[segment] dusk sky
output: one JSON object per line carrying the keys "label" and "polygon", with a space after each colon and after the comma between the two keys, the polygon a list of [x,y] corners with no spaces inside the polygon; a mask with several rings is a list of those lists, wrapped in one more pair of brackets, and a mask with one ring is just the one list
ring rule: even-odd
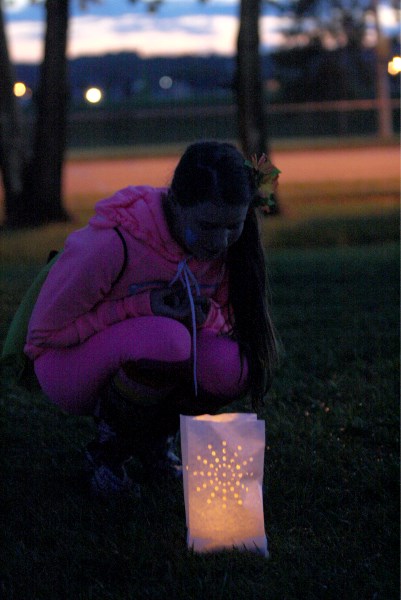
{"label": "dusk sky", "polygon": [[[104,0],[97,3],[89,2],[87,11],[80,10],[78,0],[71,0],[71,17],[69,33],[68,55],[71,59],[78,56],[129,51],[134,51],[143,56],[193,54],[204,55],[213,53],[234,55],[238,25],[239,0],[209,0],[206,4],[195,0],[166,0],[155,15],[148,13],[143,2],[130,3],[126,0]],[[12,9],[5,10],[10,53],[13,62],[40,62],[43,53],[44,9],[42,5],[31,6],[27,0],[14,0]],[[285,31],[290,25],[290,19],[281,17],[271,9],[261,17],[261,37],[262,51],[285,44]],[[381,21],[386,28],[396,26],[394,11],[382,6],[380,13]]]}

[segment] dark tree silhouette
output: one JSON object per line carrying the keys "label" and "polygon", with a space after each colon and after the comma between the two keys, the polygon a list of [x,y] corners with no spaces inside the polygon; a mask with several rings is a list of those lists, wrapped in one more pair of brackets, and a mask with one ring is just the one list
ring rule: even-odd
{"label": "dark tree silhouette", "polygon": [[37,117],[34,137],[32,158],[26,171],[23,196],[25,210],[19,224],[32,226],[50,222],[66,220],[68,217],[62,205],[62,172],[66,141],[66,132],[68,97],[66,46],[67,37],[69,0],[46,0],[46,31],[44,59],[41,68],[40,79],[37,100]]}
{"label": "dark tree silhouette", "polygon": [[50,222],[67,220],[68,216],[63,207],[62,198],[62,167],[64,154],[67,106],[67,74],[66,41],[67,37],[69,0],[46,0],[46,33],[44,58],[40,71],[40,80],[37,101],[37,114],[35,126],[33,147],[30,152],[22,142],[21,136],[22,126],[17,104],[13,91],[14,76],[8,54],[2,11],[0,7],[0,68],[4,86],[0,86],[0,108],[1,112],[0,133],[0,165],[2,172],[5,200],[6,217],[5,226],[11,228],[39,226]]}
{"label": "dark tree silhouette", "polygon": [[23,175],[25,160],[23,149],[21,130],[21,120],[13,91],[13,87],[15,79],[13,69],[9,57],[4,26],[3,13],[0,7],[0,135],[0,167],[3,181],[5,210],[7,217],[11,223],[16,221],[22,209]]}
{"label": "dark tree silhouette", "polygon": [[267,152],[267,134],[264,103],[259,46],[259,20],[261,5],[261,0],[242,0],[240,7],[240,25],[237,43],[237,68],[235,82],[235,88],[237,101],[239,137],[243,152],[248,157],[255,153],[259,155]]}

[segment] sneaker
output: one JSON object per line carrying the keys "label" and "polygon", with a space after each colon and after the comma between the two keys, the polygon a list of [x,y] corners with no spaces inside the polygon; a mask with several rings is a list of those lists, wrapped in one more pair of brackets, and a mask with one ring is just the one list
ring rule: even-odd
{"label": "sneaker", "polygon": [[120,464],[112,464],[105,459],[96,442],[92,442],[86,449],[85,454],[86,469],[90,474],[90,484],[91,490],[96,496],[104,498],[115,498],[133,492],[136,496],[140,495],[140,490],[139,485],[134,483],[127,473],[124,463]]}

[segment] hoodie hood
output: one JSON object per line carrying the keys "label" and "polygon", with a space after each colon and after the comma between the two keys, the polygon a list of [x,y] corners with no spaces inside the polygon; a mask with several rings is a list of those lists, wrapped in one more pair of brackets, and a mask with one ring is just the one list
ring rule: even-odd
{"label": "hoodie hood", "polygon": [[162,204],[164,198],[168,192],[168,188],[155,188],[148,186],[129,186],[117,192],[112,196],[99,202],[95,206],[95,214],[89,221],[90,225],[96,229],[106,229],[121,226],[137,239],[142,241],[158,253],[162,253],[166,258],[176,261],[182,260],[187,254],[183,248],[172,238],[166,220]]}

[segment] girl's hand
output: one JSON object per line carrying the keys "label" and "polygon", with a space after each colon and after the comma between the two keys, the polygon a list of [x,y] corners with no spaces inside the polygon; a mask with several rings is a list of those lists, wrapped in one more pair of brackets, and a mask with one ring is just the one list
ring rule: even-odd
{"label": "girl's hand", "polygon": [[169,317],[182,322],[190,315],[190,306],[189,301],[182,292],[182,291],[175,288],[164,288],[160,289],[151,290],[150,297],[150,302],[153,315]]}
{"label": "girl's hand", "polygon": [[[180,288],[165,288],[152,290],[150,294],[150,301],[153,314],[157,316],[165,316],[179,321],[189,328],[192,326],[192,319],[190,303],[187,295],[184,289]],[[194,297],[196,326],[200,327],[205,321],[209,312],[210,302],[208,297]]]}

